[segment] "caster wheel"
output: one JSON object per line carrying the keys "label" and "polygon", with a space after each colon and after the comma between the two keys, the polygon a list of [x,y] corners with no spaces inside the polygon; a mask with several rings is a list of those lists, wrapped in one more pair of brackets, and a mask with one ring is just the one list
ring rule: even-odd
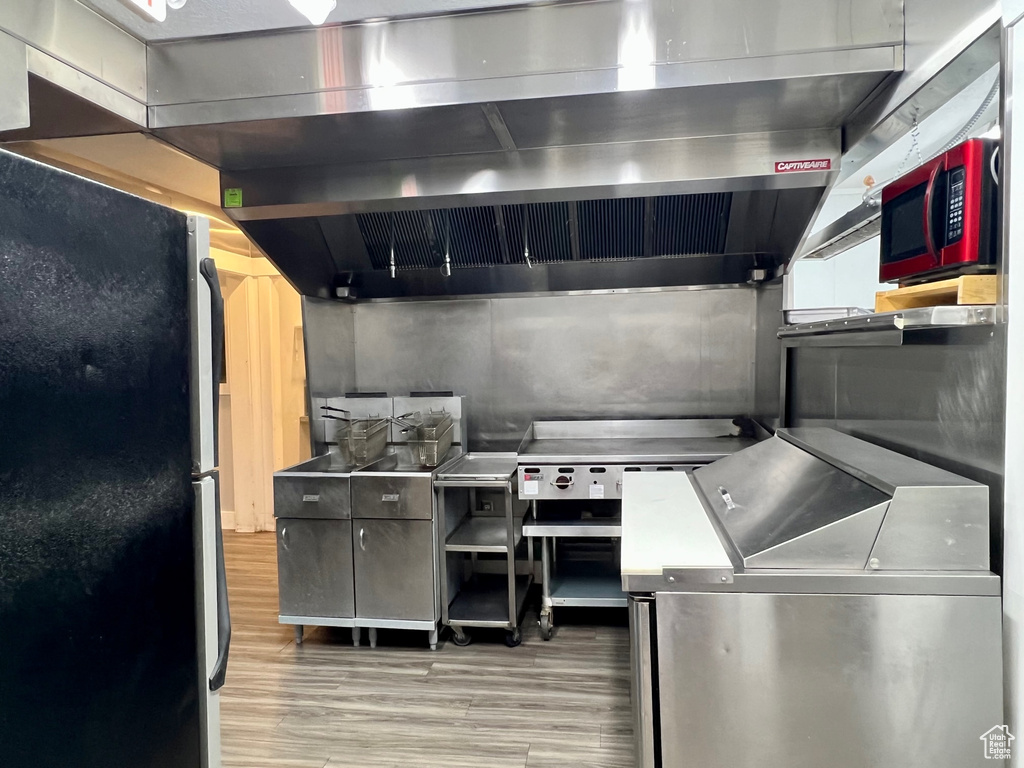
{"label": "caster wheel", "polygon": [[522,640],[520,629],[516,628],[515,630],[506,633],[505,638],[505,643],[507,647],[512,648],[519,646]]}
{"label": "caster wheel", "polygon": [[456,633],[453,638],[454,645],[461,647],[466,647],[471,643],[471,639],[470,635],[464,633],[462,634]]}
{"label": "caster wheel", "polygon": [[553,632],[550,614],[543,614],[540,618],[540,629],[542,638],[546,641],[551,639]]}

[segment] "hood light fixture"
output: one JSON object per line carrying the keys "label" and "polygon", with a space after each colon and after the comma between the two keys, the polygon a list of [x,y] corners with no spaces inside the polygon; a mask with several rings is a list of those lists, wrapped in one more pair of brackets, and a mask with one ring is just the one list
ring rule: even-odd
{"label": "hood light fixture", "polygon": [[337,6],[337,0],[288,0],[291,5],[308,19],[313,25],[320,26],[325,22],[330,14]]}

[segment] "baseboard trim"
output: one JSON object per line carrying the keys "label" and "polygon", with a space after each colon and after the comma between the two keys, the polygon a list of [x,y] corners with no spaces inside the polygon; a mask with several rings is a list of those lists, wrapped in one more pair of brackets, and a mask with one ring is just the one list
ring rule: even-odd
{"label": "baseboard trim", "polygon": [[236,515],[235,511],[225,510],[221,510],[221,515],[222,529],[234,531],[236,530]]}

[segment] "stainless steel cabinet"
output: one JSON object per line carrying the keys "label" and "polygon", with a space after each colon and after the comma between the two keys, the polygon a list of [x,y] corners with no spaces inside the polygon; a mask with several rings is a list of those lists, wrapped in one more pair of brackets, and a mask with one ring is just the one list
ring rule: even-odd
{"label": "stainless steel cabinet", "polygon": [[437,614],[437,596],[434,573],[434,526],[431,520],[356,519],[353,524],[356,616],[362,618],[435,621]]}
{"label": "stainless steel cabinet", "polygon": [[280,613],[282,617],[310,617],[309,624],[316,624],[315,618],[352,618],[355,614],[353,579],[352,525],[350,520],[314,519],[278,519],[278,554]]}
{"label": "stainless steel cabinet", "polygon": [[986,760],[979,737],[1003,721],[999,596],[703,593],[657,593],[656,597],[657,674],[660,705],[662,765],[679,768],[861,768],[865,766],[927,766],[931,768],[982,768],[996,761]]}

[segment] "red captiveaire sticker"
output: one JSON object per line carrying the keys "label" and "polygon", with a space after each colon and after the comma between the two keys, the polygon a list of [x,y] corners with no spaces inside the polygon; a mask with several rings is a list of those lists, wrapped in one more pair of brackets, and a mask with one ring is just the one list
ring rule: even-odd
{"label": "red captiveaire sticker", "polygon": [[799,172],[816,171],[824,171],[831,170],[832,164],[831,159],[814,159],[808,160],[780,161],[775,163],[775,173]]}

